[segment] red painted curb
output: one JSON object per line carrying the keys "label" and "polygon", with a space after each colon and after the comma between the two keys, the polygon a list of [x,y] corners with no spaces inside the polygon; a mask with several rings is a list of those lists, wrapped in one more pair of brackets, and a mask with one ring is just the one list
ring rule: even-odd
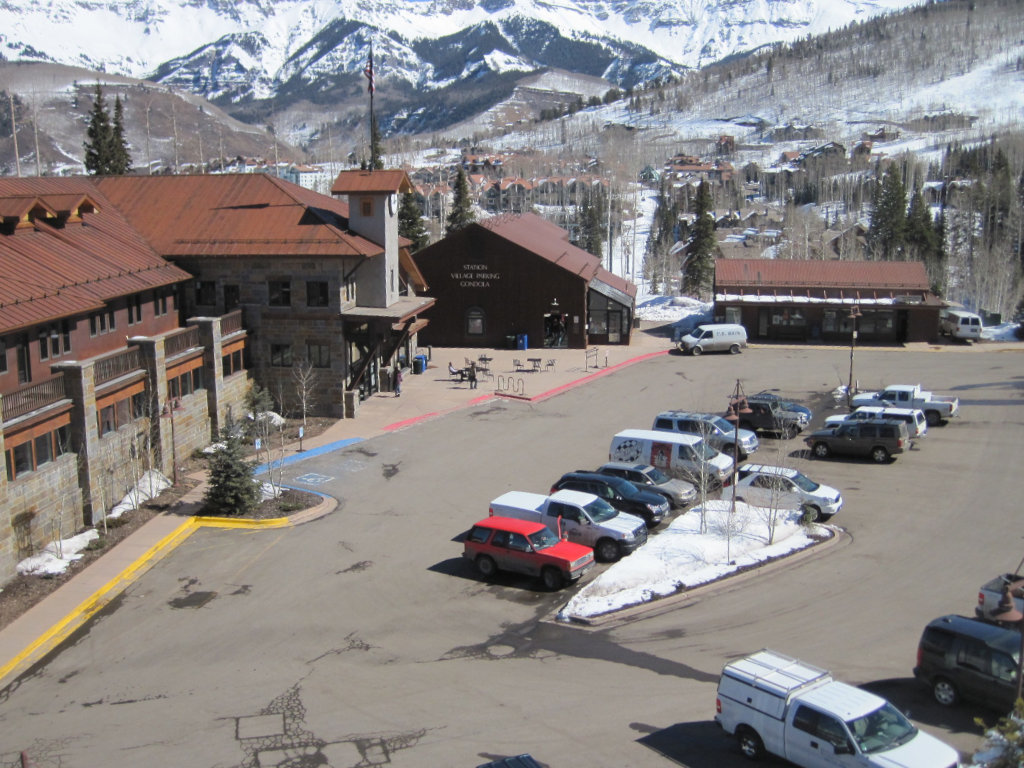
{"label": "red painted curb", "polygon": [[669,350],[664,350],[656,352],[648,353],[625,361],[616,365],[607,367],[588,376],[566,384],[532,398],[528,398],[530,402],[538,402],[574,388],[627,366],[662,355],[668,354]]}

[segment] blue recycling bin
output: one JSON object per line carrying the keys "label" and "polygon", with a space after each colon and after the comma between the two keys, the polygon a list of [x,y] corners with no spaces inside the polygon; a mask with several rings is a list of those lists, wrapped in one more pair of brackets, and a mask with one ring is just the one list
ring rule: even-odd
{"label": "blue recycling bin", "polygon": [[427,367],[427,360],[426,355],[421,354],[413,357],[413,361],[412,370],[413,374],[420,374],[424,373]]}
{"label": "blue recycling bin", "polygon": [[528,350],[528,334],[518,334],[516,338],[516,350]]}

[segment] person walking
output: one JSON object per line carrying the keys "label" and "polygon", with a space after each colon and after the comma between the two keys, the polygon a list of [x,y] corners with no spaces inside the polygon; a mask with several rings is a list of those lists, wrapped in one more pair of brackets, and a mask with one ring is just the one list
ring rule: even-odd
{"label": "person walking", "polygon": [[469,384],[470,389],[477,389],[477,373],[475,364],[471,364],[469,368],[468,374],[468,378]]}
{"label": "person walking", "polygon": [[393,388],[395,392],[395,397],[401,397],[401,387],[403,379],[402,371],[400,365],[396,364],[394,378],[394,384]]}

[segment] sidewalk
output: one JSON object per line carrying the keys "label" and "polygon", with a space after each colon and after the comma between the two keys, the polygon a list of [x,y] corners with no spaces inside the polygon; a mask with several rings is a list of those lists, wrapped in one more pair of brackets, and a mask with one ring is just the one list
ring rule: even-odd
{"label": "sidewalk", "polygon": [[[294,463],[501,396],[536,403],[639,361],[668,352],[670,339],[637,329],[629,347],[598,347],[595,355],[578,349],[502,350],[454,348],[422,349],[429,357],[427,370],[419,375],[405,375],[400,398],[391,393],[378,393],[360,404],[355,419],[340,420],[316,437],[286,447],[284,462]],[[201,503],[206,487],[204,481],[182,498],[171,512],[160,514],[0,632],[0,687],[7,685],[50,652],[149,569],[201,527],[264,528],[294,526],[332,512],[337,501],[328,497],[318,506],[284,519],[255,521],[220,518],[196,518],[189,513]],[[481,377],[475,390],[447,374],[449,360],[457,369],[484,354],[491,358],[491,376]],[[540,370],[517,370],[515,360],[528,367],[531,357],[540,359]]]}

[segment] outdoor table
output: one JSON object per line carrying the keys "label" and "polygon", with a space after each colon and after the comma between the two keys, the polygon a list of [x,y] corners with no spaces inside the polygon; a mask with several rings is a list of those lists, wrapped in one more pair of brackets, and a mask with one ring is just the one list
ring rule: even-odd
{"label": "outdoor table", "polygon": [[542,358],[527,358],[528,362],[531,363],[533,371],[542,371]]}

